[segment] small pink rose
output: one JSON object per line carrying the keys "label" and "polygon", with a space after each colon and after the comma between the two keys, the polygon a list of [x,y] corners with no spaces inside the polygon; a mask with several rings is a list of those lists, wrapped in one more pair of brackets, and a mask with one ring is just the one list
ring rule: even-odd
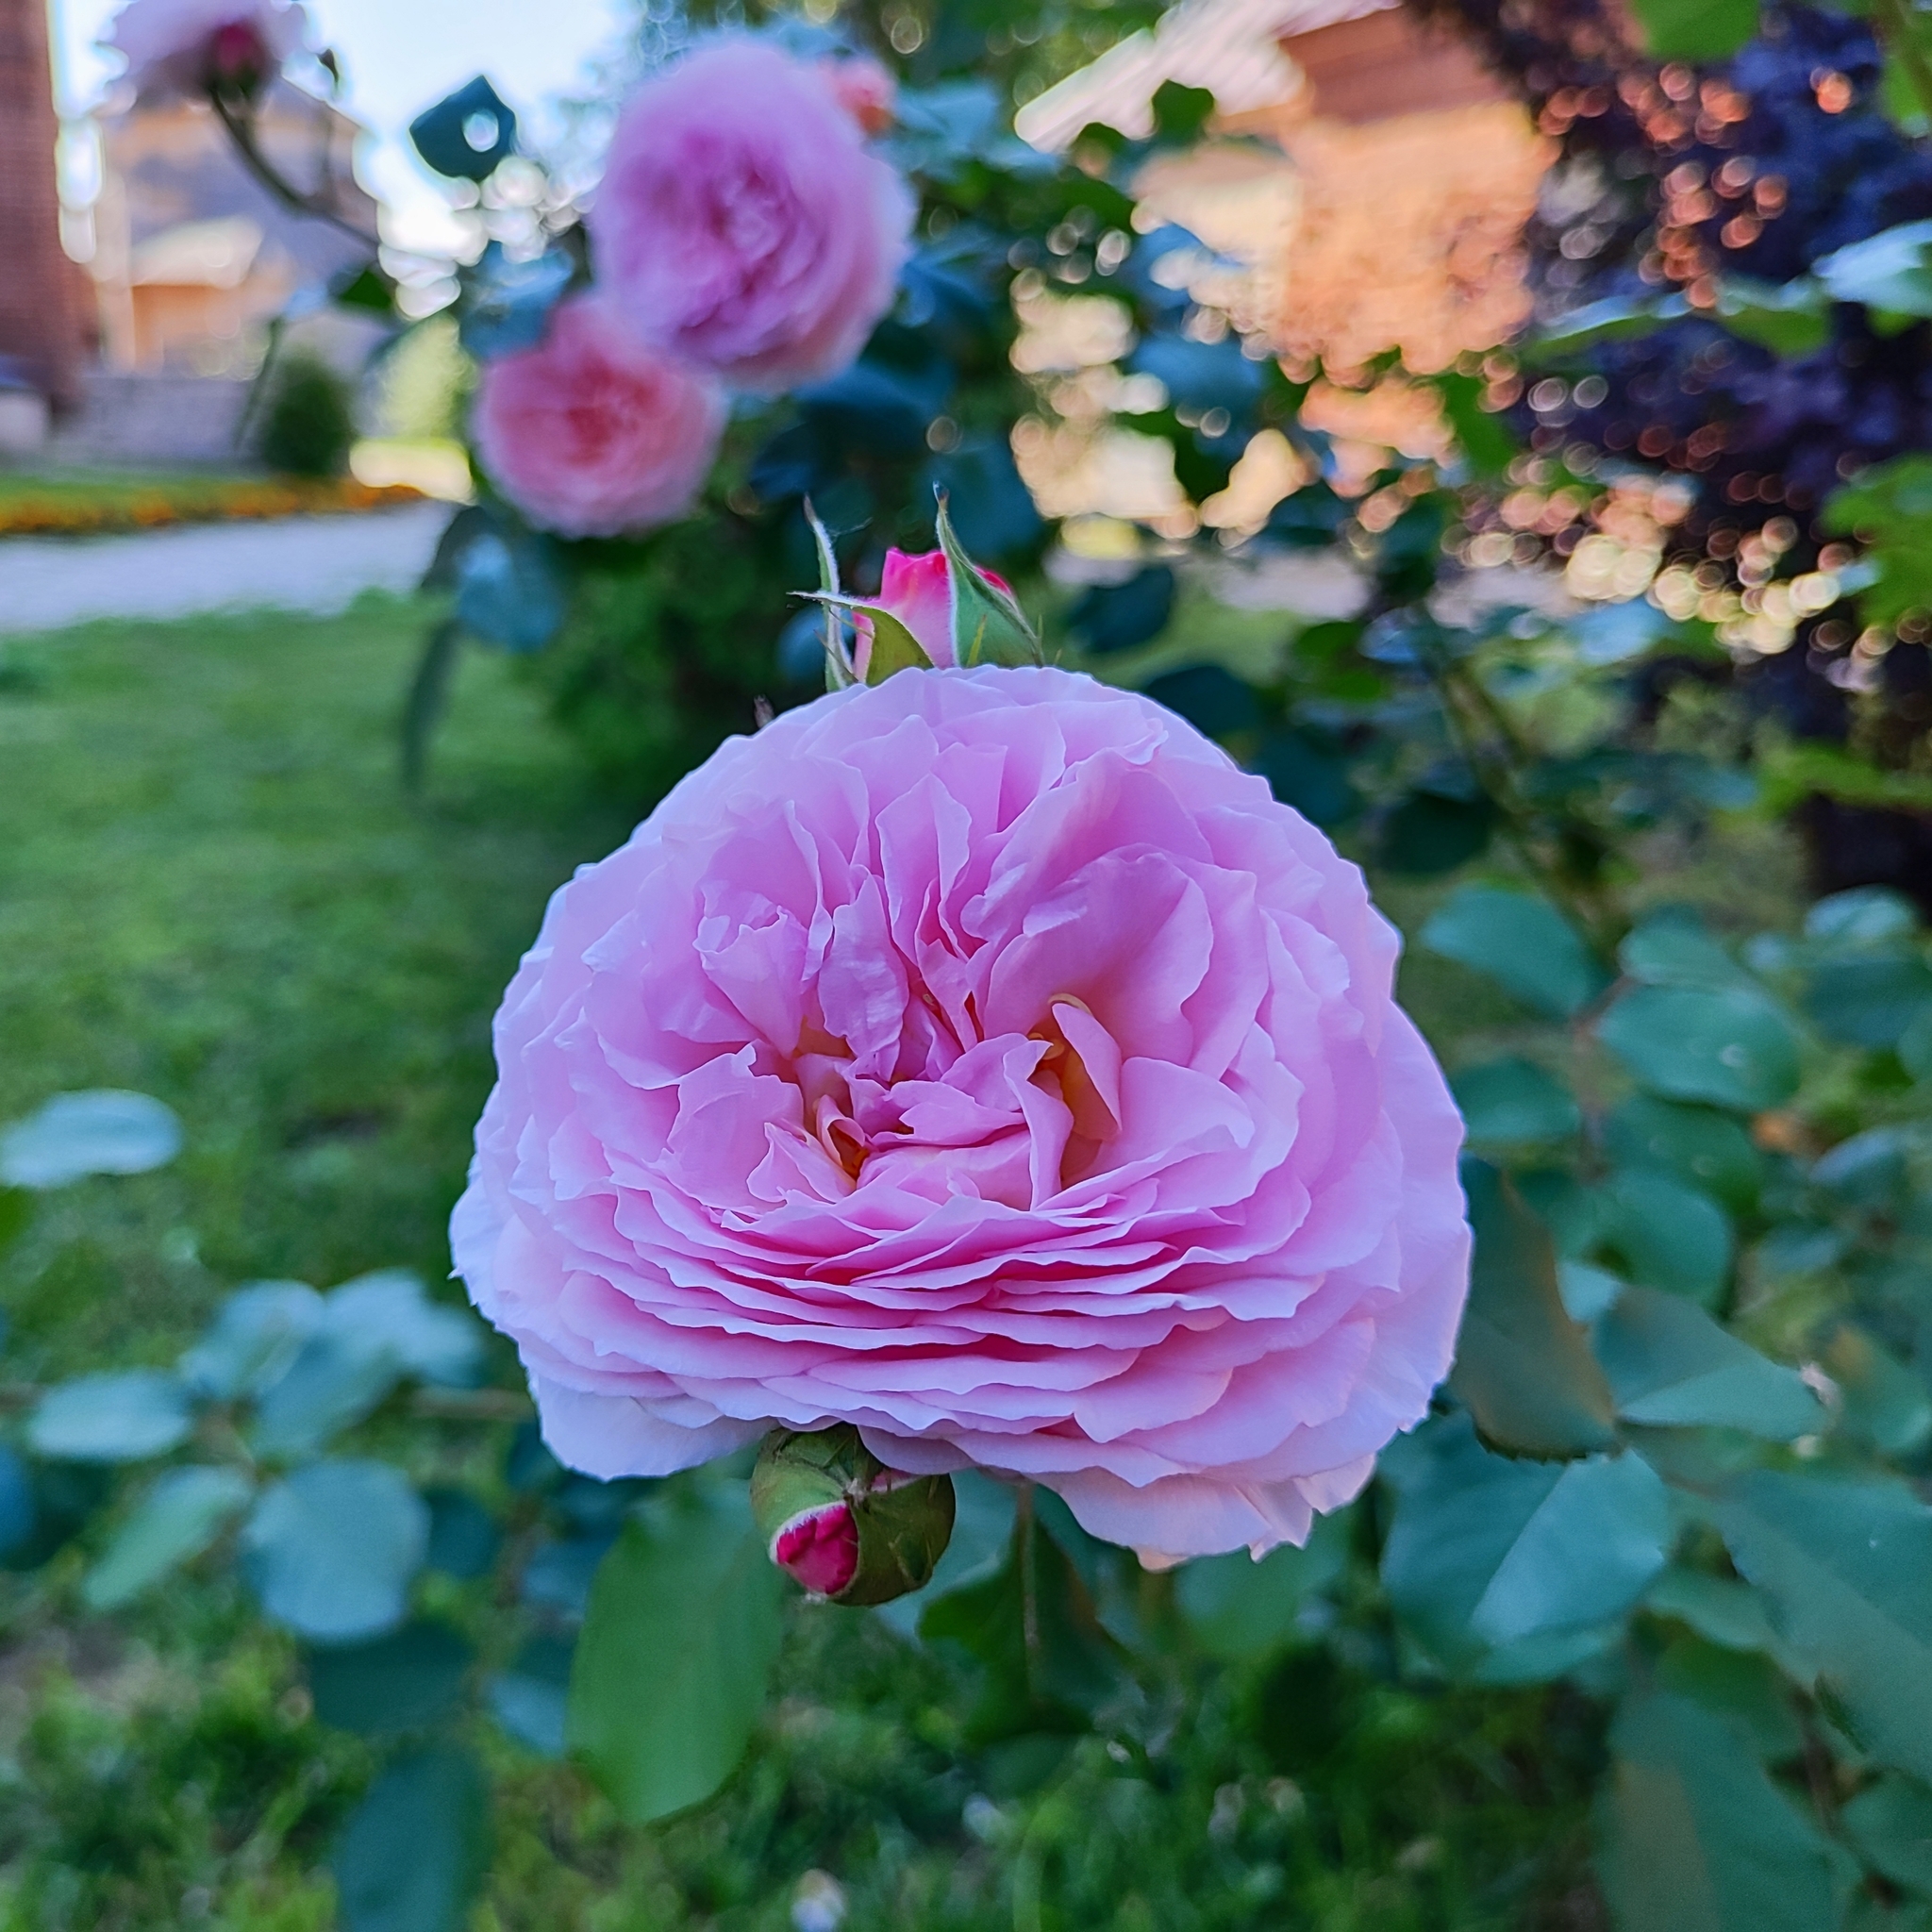
{"label": "small pink rose", "polygon": [[868,137],[877,137],[890,129],[895,120],[896,82],[891,74],[873,57],[862,55],[821,63],[821,69],[836,99]]}
{"label": "small pink rose", "polygon": [[[918,555],[888,550],[877,602],[907,627],[936,668],[955,666],[953,591],[947,558],[941,549]],[[870,619],[861,611],[855,618],[858,639],[854,663],[859,681],[865,680],[874,631]],[[995,589],[1010,594],[1010,585],[996,573],[975,566],[981,577]]]}
{"label": "small pink rose", "polygon": [[207,92],[216,86],[253,92],[304,45],[308,21],[302,6],[278,0],[129,0],[114,17],[101,45],[123,55],[127,63],[127,76],[138,92],[152,94]]}
{"label": "small pink rose", "polygon": [[765,42],[738,35],[715,40],[634,93],[618,121],[606,175],[589,218],[599,277],[625,324],[649,344],[753,391],[774,391],[832,375],[852,362],[892,301],[913,208],[897,173],[866,148],[858,127],[818,72]]}
{"label": "small pink rose", "polygon": [[689,508],[710,468],[722,429],[725,405],[714,382],[638,343],[595,295],[578,295],[558,305],[542,343],[485,364],[474,414],[474,430],[483,467],[506,497],[538,525],[574,538],[638,532],[675,520]]}

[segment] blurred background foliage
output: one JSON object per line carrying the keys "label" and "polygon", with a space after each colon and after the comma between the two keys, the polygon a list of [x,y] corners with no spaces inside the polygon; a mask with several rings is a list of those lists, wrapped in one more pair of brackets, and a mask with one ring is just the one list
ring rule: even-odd
{"label": "blurred background foliage", "polygon": [[[9,658],[0,726],[23,783],[0,798],[0,1207],[12,1444],[0,1458],[0,1895],[19,1926],[471,1927],[1501,1927],[1669,1932],[1909,1932],[1932,1923],[1932,1135],[1926,520],[1927,172],[1910,11],[1471,3],[1453,21],[1512,82],[1554,150],[1526,241],[1531,310],[1520,338],[1436,368],[1270,355],[1225,257],[1139,198],[1150,163],[1220,139],[1208,95],[1169,84],[1143,137],[1091,127],[1058,162],[1015,142],[1007,116],[1151,14],[903,5],[835,24],[902,75],[895,154],[921,189],[920,244],[894,311],[849,375],[739,419],[699,513],[641,542],[553,545],[484,499],[456,523],[426,601],[433,630],[506,647],[435,661],[442,728],[414,799],[393,788],[388,728],[425,606],[369,604],[335,622],[87,632]],[[888,543],[926,548],[936,483],[974,555],[1013,575],[1063,660],[1145,689],[1194,721],[1359,858],[1409,942],[1401,983],[1469,1118],[1478,1269],[1456,1374],[1434,1416],[1305,1550],[1146,1576],[1053,1507],[965,1480],[954,1553],[923,1596],[864,1615],[786,1599],[746,1538],[740,1469],[644,1485],[570,1477],[536,1444],[509,1355],[430,1292],[488,1066],[487,1013],[551,886],[727,733],[816,688],[820,642],[788,598],[815,580],[802,499],[836,528],[847,578],[870,589]],[[387,363],[395,419],[435,435],[523,296],[499,250],[468,272],[456,314],[404,334]],[[1069,431],[1147,441],[1174,486],[1143,513],[1069,507],[1033,459]],[[1268,602],[1256,585],[1312,565],[1348,590],[1326,615]],[[564,198],[500,225],[527,260],[570,244]],[[1400,406],[1424,441],[1343,435],[1336,398]]]}

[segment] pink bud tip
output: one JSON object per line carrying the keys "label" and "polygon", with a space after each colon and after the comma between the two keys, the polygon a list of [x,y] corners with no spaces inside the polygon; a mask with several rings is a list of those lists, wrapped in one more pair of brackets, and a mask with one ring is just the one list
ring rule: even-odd
{"label": "pink bud tip", "polygon": [[825,1597],[835,1597],[852,1582],[858,1563],[858,1528],[849,1505],[841,1500],[795,1515],[779,1529],[771,1545],[772,1559],[811,1593]]}
{"label": "pink bud tip", "polygon": [[209,44],[212,72],[225,80],[255,80],[267,69],[270,58],[260,34],[249,21],[236,21],[223,25],[216,30]]}

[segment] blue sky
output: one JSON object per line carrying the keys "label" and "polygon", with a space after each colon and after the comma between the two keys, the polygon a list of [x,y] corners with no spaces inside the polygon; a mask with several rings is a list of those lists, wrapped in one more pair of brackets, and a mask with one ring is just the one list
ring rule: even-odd
{"label": "blue sky", "polygon": [[[360,164],[368,186],[391,206],[396,239],[411,246],[433,246],[447,231],[440,192],[413,158],[403,131],[417,112],[478,72],[487,73],[519,113],[532,114],[541,140],[544,101],[577,85],[590,58],[616,43],[630,15],[623,0],[307,0],[320,39],[338,50],[348,78],[348,107],[375,136]],[[97,97],[119,65],[92,45],[120,0],[51,0],[57,85],[64,109],[77,111]]]}

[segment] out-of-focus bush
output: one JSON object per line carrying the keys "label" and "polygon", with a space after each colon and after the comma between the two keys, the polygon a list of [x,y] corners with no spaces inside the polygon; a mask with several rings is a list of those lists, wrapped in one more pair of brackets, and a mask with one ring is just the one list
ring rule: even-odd
{"label": "out-of-focus bush", "polygon": [[271,388],[258,440],[258,454],[269,470],[295,476],[324,478],[341,475],[346,469],[356,433],[351,386],[317,354],[300,350],[290,353],[269,377]]}

